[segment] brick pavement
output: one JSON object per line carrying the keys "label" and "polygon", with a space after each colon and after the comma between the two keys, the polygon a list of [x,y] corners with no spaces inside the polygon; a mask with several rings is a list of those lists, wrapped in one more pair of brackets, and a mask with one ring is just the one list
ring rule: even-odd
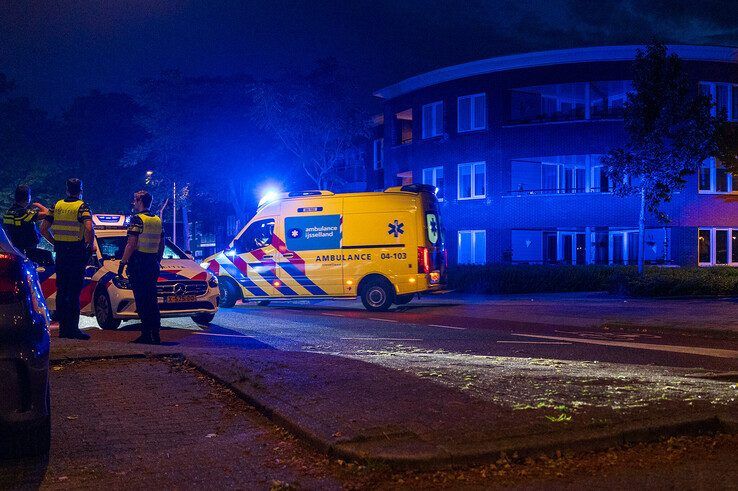
{"label": "brick pavement", "polygon": [[40,486],[51,489],[106,488],[110,489],[181,488],[193,489],[216,488],[268,489],[280,483],[312,488],[340,488],[329,459],[312,451],[269,422],[228,390],[178,362],[150,359],[93,361],[69,362],[52,367],[53,442],[48,467],[29,464],[20,468],[0,467],[0,488]]}

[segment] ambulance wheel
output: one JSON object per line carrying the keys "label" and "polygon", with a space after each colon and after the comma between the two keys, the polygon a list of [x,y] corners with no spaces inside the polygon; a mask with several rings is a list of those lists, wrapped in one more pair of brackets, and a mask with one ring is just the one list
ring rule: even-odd
{"label": "ambulance wheel", "polygon": [[269,300],[262,300],[257,303],[258,306],[267,306],[272,302]]}
{"label": "ambulance wheel", "polygon": [[106,291],[102,290],[96,293],[94,307],[95,315],[98,325],[104,330],[115,330],[120,326],[121,320],[113,317],[112,306],[108,295]]}
{"label": "ambulance wheel", "polygon": [[212,313],[201,313],[190,316],[194,322],[199,325],[209,325],[213,320],[216,314]]}
{"label": "ambulance wheel", "polygon": [[363,287],[361,293],[361,299],[365,308],[370,311],[388,311],[394,300],[394,288],[385,278],[375,278],[367,281]]}
{"label": "ambulance wheel", "polygon": [[219,306],[223,308],[230,308],[234,307],[237,301],[241,299],[239,286],[229,277],[223,276],[218,277],[219,284],[220,296],[220,302]]}
{"label": "ambulance wheel", "polygon": [[406,294],[404,295],[397,295],[395,301],[393,302],[397,305],[404,305],[410,303],[412,299],[413,299],[415,295],[413,294]]}

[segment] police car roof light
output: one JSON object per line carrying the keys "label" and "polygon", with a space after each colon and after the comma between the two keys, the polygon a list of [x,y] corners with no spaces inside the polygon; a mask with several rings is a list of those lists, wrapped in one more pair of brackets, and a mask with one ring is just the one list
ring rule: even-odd
{"label": "police car roof light", "polygon": [[100,229],[111,228],[125,228],[127,225],[127,216],[122,214],[94,214],[92,218],[93,218],[93,223],[95,227]]}
{"label": "police car roof light", "polygon": [[286,195],[289,197],[297,197],[318,196],[327,196],[334,195],[334,193],[329,191],[319,190],[306,190],[300,191],[291,192]]}

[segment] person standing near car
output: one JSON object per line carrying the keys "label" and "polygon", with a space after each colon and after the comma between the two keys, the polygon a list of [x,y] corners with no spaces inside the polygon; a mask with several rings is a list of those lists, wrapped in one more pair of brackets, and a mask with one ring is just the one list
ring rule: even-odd
{"label": "person standing near car", "polygon": [[56,255],[56,281],[57,291],[56,302],[57,316],[59,320],[59,337],[73,339],[87,340],[90,336],[79,329],[80,304],[79,299],[83,285],[85,268],[91,254],[95,252],[94,235],[91,212],[88,206],[82,199],[82,181],[76,178],[71,178],[66,181],[67,197],[57,202],[52,210],[50,210],[41,226],[42,235],[53,244]]}
{"label": "person standing near car", "polygon": [[141,321],[141,335],[132,342],[146,344],[160,344],[160,314],[157,295],[157,285],[164,248],[163,228],[161,218],[149,211],[152,201],[152,195],[144,190],[134,193],[133,206],[135,213],[131,218],[127,233],[127,242],[118,271],[118,275],[122,276],[126,268],[133,294],[137,312]]}
{"label": "person standing near car", "polygon": [[37,222],[49,214],[49,210],[40,203],[35,202],[31,205],[31,191],[28,185],[20,185],[16,187],[14,198],[14,203],[3,216],[3,226],[12,244],[32,261],[37,261],[38,254],[36,253],[39,242],[39,232],[37,226]]}

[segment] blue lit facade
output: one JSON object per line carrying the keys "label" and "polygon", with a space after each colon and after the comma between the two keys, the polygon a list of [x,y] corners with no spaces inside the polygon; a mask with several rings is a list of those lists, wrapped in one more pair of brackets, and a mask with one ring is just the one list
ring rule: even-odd
{"label": "blue lit facade", "polygon": [[[385,105],[372,150],[369,183],[375,189],[416,181],[438,186],[450,263],[485,263],[632,264],[637,258],[639,198],[614,196],[599,164],[599,156],[626,141],[621,109],[632,78],[632,63],[638,46],[622,46],[552,51],[495,58],[442,69],[414,77],[375,92]],[[666,226],[651,218],[647,224],[645,260],[652,264],[704,265],[728,264],[738,266],[738,180],[721,170],[719,163],[710,160],[664,208],[672,220]],[[671,46],[670,50],[679,54],[696,90],[709,92],[732,120],[738,120],[738,49],[721,47]]]}

